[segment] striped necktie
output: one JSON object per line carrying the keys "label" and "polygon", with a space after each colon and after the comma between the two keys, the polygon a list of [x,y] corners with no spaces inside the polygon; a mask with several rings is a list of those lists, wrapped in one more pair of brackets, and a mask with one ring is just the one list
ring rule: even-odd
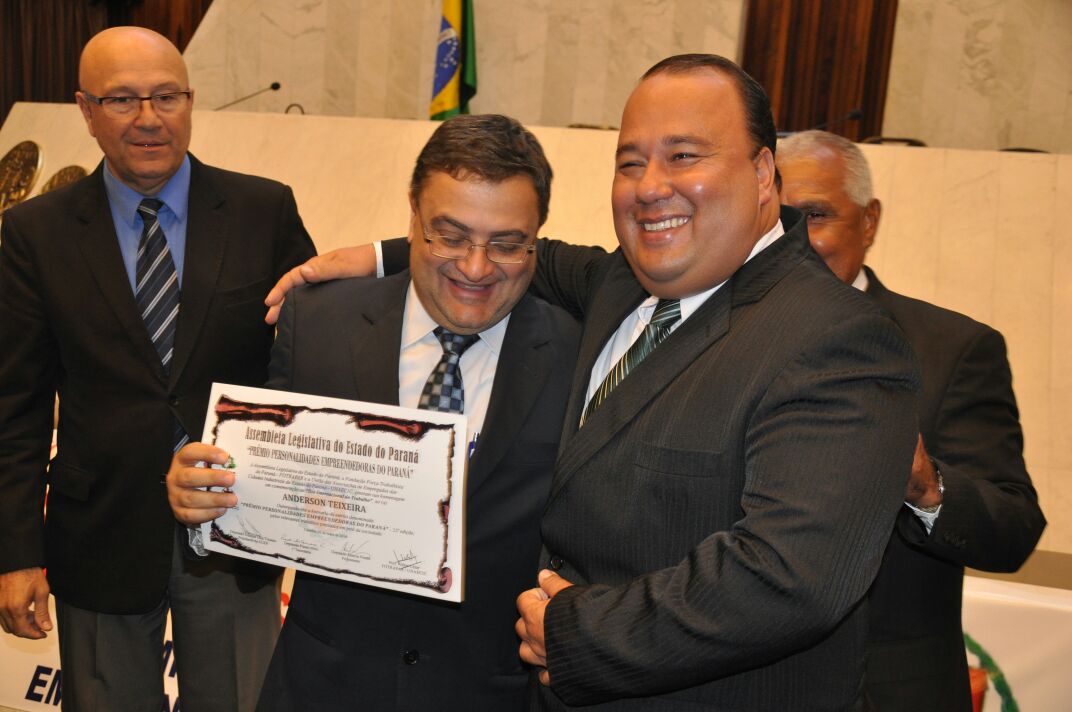
{"label": "striped necktie", "polygon": [[443,350],[443,354],[439,362],[430,374],[419,399],[418,408],[435,411],[459,413],[464,413],[464,394],[460,364],[460,358],[469,347],[479,339],[479,335],[457,335],[441,327],[436,327],[433,332],[439,340]]}
{"label": "striped necktie", "polygon": [[180,295],[177,272],[163,232],[158,221],[158,211],[163,203],[157,199],[147,198],[142,200],[137,210],[143,220],[143,229],[137,255],[135,296],[141,316],[167,373],[171,361],[179,307]]}
{"label": "striped necktie", "polygon": [[[136,209],[143,219],[143,230],[137,254],[135,296],[139,311],[163,366],[165,373],[169,372],[172,357],[180,300],[180,292],[176,268],[158,219],[158,211],[163,205],[162,201],[152,198],[144,198]],[[177,450],[188,441],[188,436],[176,419],[173,449]]]}
{"label": "striped necktie", "polygon": [[590,400],[582,416],[580,426],[584,423],[626,376],[664,340],[680,317],[680,299],[660,299],[648,324],[640,336],[610,371]]}

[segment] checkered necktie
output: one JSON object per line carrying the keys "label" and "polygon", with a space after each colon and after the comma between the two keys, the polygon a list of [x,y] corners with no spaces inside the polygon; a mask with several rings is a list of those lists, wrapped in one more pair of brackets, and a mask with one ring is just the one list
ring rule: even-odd
{"label": "checkered necktie", "polygon": [[461,370],[459,365],[461,356],[474,343],[479,339],[478,335],[461,335],[455,334],[441,327],[437,327],[433,332],[440,342],[443,349],[443,355],[427,380],[419,400],[418,408],[435,411],[464,413],[464,395]]}
{"label": "checkered necktie", "polygon": [[590,400],[581,418],[581,426],[627,375],[665,339],[673,326],[680,318],[680,301],[676,299],[660,299],[648,324],[640,336],[610,371]]}
{"label": "checkered necktie", "polygon": [[[172,355],[180,301],[180,292],[177,272],[164,234],[159,224],[158,213],[163,204],[160,200],[145,197],[136,209],[143,219],[143,228],[137,254],[135,296],[139,311],[163,366],[165,373],[169,371]],[[188,439],[182,427],[176,423],[175,450],[181,447]]]}

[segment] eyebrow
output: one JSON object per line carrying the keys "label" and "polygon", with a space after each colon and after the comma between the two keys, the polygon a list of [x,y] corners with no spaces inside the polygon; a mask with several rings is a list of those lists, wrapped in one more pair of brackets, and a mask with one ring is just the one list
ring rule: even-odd
{"label": "eyebrow", "polygon": [[[674,146],[684,144],[703,146],[711,146],[711,142],[698,136],[686,135],[669,135],[660,140],[660,144],[664,146]],[[638,152],[637,144],[632,143],[620,145],[616,151],[616,157],[620,156],[624,153]]]}
{"label": "eyebrow", "polygon": [[664,146],[671,146],[681,144],[710,145],[708,140],[696,136],[686,135],[672,135],[664,138],[661,142]]}
{"label": "eyebrow", "polygon": [[[174,93],[182,91],[189,91],[189,89],[185,90],[178,88],[180,86],[177,82],[167,81],[155,86],[152,90],[150,90],[148,95],[152,95],[170,93]],[[139,95],[139,91],[127,85],[121,85],[108,90],[104,96],[127,95]]]}
{"label": "eyebrow", "polygon": [[[470,234],[473,230],[469,226],[451,217],[441,215],[431,219],[429,226],[438,228],[449,226],[454,228],[466,234]],[[494,240],[502,238],[514,238],[523,240],[527,240],[529,236],[523,230],[503,230],[490,233],[489,240]]]}
{"label": "eyebrow", "polygon": [[813,200],[807,200],[791,206],[802,212],[805,212],[811,210],[827,212],[834,212],[833,204],[827,201]]}
{"label": "eyebrow", "polygon": [[465,224],[448,216],[439,215],[432,218],[429,223],[429,226],[434,227],[443,227],[447,226],[452,227],[460,231],[467,233],[471,232],[471,228]]}

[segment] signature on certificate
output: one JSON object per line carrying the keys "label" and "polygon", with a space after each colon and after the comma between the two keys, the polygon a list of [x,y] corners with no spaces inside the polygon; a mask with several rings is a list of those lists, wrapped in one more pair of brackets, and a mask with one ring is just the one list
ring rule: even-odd
{"label": "signature on certificate", "polygon": [[414,554],[411,549],[408,553],[400,556],[398,552],[394,552],[395,556],[394,560],[390,562],[392,566],[397,566],[403,569],[414,568],[420,567],[421,563],[416,554]]}

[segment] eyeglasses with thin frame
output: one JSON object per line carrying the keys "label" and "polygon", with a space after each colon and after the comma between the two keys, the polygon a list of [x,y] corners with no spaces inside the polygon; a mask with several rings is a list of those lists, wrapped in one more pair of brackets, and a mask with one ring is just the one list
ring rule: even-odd
{"label": "eyeglasses with thin frame", "polygon": [[488,260],[498,264],[520,264],[525,262],[536,249],[535,244],[500,241],[493,240],[483,244],[476,244],[466,237],[437,232],[422,224],[423,236],[432,255],[445,259],[458,260],[467,258],[473,248],[483,248]]}
{"label": "eyeglasses with thin frame", "polygon": [[110,96],[98,97],[83,90],[82,94],[87,100],[100,106],[105,113],[113,116],[120,117],[132,115],[140,111],[141,103],[145,101],[150,101],[154,111],[160,114],[173,114],[181,111],[188,105],[192,90],[160,93],[149,96]]}

